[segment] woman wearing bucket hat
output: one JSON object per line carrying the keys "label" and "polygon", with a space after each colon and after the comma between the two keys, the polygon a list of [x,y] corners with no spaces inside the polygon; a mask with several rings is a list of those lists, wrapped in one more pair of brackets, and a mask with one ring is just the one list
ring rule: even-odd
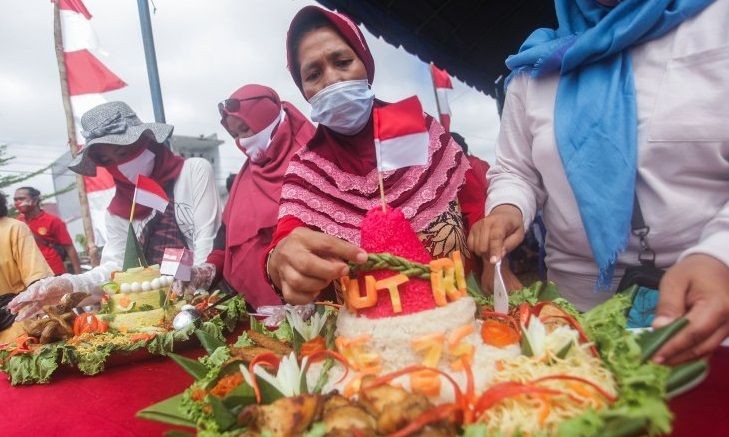
{"label": "woman wearing bucket hat", "polygon": [[132,226],[138,237],[147,261],[151,264],[160,263],[165,247],[187,248],[193,251],[195,263],[203,263],[210,252],[220,223],[220,201],[214,179],[212,165],[202,158],[184,158],[174,155],[164,144],[172,134],[173,126],[161,123],[143,123],[129,106],[122,102],[110,102],[94,107],[81,117],[82,132],[86,141],[84,149],[69,166],[72,171],[87,176],[95,176],[97,165],[105,168],[115,179],[116,191],[107,210],[106,223],[108,241],[104,248],[100,265],[88,272],[78,275],[65,275],[36,282],[12,302],[10,308],[21,320],[34,314],[47,301],[51,301],[70,291],[94,292],[109,278],[111,273],[122,268],[137,175],[147,176],[164,188],[170,200],[165,212],[161,213],[139,204],[134,207]]}
{"label": "woman wearing bucket hat", "polygon": [[[309,303],[347,270],[347,262],[362,263],[368,256],[360,246],[359,227],[367,211],[380,203],[373,124],[373,108],[390,105],[375,99],[371,86],[374,79],[375,63],[362,33],[348,17],[314,6],[306,6],[292,20],[287,37],[288,67],[296,85],[312,106],[312,120],[320,123],[312,140],[292,158],[282,189],[279,221],[266,264],[271,281],[290,304]],[[424,120],[428,135],[428,163],[383,173],[383,183],[389,205],[400,207],[432,257],[444,257],[457,250],[461,251],[467,264],[479,268],[464,245],[469,225],[483,217],[485,188],[471,169],[460,148],[433,118],[426,115]]]}
{"label": "woman wearing bucket hat", "polygon": [[223,216],[223,222],[215,242],[215,248],[208,257],[207,263],[193,267],[193,286],[210,285],[213,273],[218,280],[222,277],[229,286],[245,297],[246,302],[254,308],[264,305],[280,305],[281,301],[267,281],[258,263],[250,261],[264,258],[276,226],[281,188],[289,160],[313,135],[314,127],[298,109],[288,102],[282,102],[274,90],[263,85],[249,84],[238,89],[218,106],[222,124],[248,159],[235,179]]}

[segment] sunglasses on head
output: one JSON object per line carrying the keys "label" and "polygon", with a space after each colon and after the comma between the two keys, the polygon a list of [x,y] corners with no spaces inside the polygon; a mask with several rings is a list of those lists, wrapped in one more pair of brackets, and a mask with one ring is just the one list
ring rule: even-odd
{"label": "sunglasses on head", "polygon": [[226,99],[218,104],[218,108],[221,115],[225,115],[227,111],[228,112],[239,112],[241,105],[241,100],[235,99]]}

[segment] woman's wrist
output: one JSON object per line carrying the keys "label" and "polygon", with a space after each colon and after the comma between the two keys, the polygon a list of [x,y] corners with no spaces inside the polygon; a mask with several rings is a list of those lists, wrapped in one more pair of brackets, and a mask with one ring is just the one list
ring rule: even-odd
{"label": "woman's wrist", "polygon": [[277,296],[283,301],[285,302],[282,290],[277,284],[278,281],[273,278],[271,267],[271,260],[273,256],[277,246],[275,246],[269,251],[266,257],[265,269],[266,275],[266,279],[269,284],[272,288]]}

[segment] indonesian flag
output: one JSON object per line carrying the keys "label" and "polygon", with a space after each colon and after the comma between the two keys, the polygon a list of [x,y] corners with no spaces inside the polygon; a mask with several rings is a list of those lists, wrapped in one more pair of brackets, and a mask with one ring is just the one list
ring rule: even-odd
{"label": "indonesian flag", "polygon": [[450,77],[446,71],[438,68],[433,64],[431,64],[431,72],[440,114],[439,115],[441,124],[443,125],[446,131],[450,131],[450,124],[451,112],[448,100],[448,90],[454,89]]}
{"label": "indonesian flag", "polygon": [[420,101],[415,95],[402,101],[378,108],[374,108],[373,112],[374,124],[374,133],[378,167],[379,172],[390,171],[409,166],[427,164],[428,156],[429,135],[426,128],[424,115]]}
{"label": "indonesian flag", "polygon": [[163,214],[169,203],[169,199],[163,188],[152,179],[139,174],[137,178],[134,200],[137,204],[143,205],[154,209]]}
{"label": "indonesian flag", "polygon": [[[105,53],[99,48],[98,40],[90,21],[92,16],[81,0],[52,0],[59,8],[63,40],[64,61],[66,69],[70,97],[76,128],[76,138],[79,143],[83,142],[79,118],[88,110],[107,101],[102,93],[122,88],[127,85],[103,64],[94,53]],[[102,168],[97,168],[97,177],[84,177],[84,181],[97,245],[102,246],[106,244],[105,212],[115,191],[115,184],[110,174]]]}

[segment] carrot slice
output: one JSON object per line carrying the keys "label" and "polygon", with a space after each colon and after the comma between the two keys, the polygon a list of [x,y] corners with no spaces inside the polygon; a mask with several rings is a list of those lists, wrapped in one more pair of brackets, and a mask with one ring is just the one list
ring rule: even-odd
{"label": "carrot slice", "polygon": [[502,348],[519,342],[520,338],[520,333],[505,323],[492,319],[483,320],[483,324],[481,330],[481,336],[484,343],[495,347]]}

